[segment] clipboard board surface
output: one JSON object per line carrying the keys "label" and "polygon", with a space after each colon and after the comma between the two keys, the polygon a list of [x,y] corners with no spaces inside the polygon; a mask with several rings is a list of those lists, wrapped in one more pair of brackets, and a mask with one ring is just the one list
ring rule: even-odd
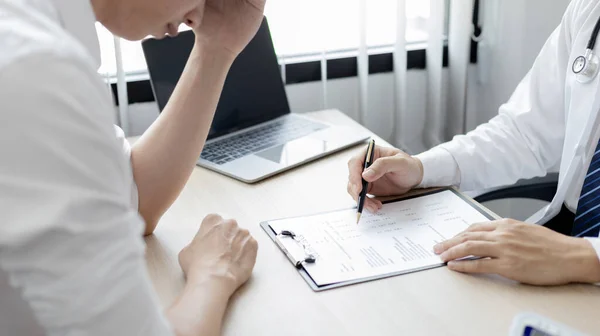
{"label": "clipboard board surface", "polygon": [[[365,282],[377,280],[436,268],[443,267],[445,264],[441,262],[438,264],[417,268],[389,273],[347,281],[345,281],[319,286],[305,269],[302,265],[296,268],[301,276],[311,288],[313,291],[318,292]],[[453,187],[438,188],[426,190],[422,190],[405,195],[399,198],[390,198],[383,200],[383,204],[393,203],[447,191],[452,192],[491,221],[502,218],[500,217],[471,198],[465,195]],[[270,226],[270,222],[285,219],[294,218],[289,216],[288,218],[272,219],[259,224],[265,232],[286,256],[290,261],[294,268],[293,261],[283,245],[280,244],[276,234]],[[351,209],[353,208],[346,208],[320,213],[321,214]]]}

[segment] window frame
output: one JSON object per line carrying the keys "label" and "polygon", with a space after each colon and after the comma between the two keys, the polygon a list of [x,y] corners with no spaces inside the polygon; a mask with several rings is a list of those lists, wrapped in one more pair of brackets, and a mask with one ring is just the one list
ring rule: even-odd
{"label": "window frame", "polygon": [[[296,84],[322,81],[321,54],[309,54],[300,56],[287,57],[279,62],[285,64],[285,86]],[[330,52],[326,54],[327,64],[327,80],[356,77],[358,73],[358,50],[353,50]],[[155,102],[153,91],[147,71],[138,73],[128,73],[126,77],[129,104]],[[369,75],[394,72],[393,55],[393,46],[369,47]],[[407,46],[407,70],[413,70],[426,69],[426,43],[415,43]],[[474,34],[477,38],[483,29],[479,23],[479,16],[480,0],[474,0],[472,20],[474,27]],[[470,64],[477,64],[477,58],[478,42],[472,39],[470,49]],[[116,82],[116,76],[109,78],[115,104],[119,105]],[[443,51],[443,67],[448,67],[448,49],[446,41]],[[449,6],[449,1],[446,1],[446,6]]]}

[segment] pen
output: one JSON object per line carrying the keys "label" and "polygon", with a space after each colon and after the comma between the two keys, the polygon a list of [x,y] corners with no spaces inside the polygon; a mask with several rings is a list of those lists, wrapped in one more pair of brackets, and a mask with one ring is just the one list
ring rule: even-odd
{"label": "pen", "polygon": [[[365,200],[367,196],[368,182],[362,178],[362,189],[360,193],[358,198],[357,217],[357,224],[359,223],[364,205]],[[375,140],[372,138],[370,142],[369,142],[365,157],[364,164],[364,170],[370,167],[373,161],[374,155]]]}

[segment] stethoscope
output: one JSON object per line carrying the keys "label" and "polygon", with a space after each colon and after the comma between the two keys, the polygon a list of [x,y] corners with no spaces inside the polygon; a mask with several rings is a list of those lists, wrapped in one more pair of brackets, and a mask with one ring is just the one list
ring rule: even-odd
{"label": "stethoscope", "polygon": [[572,70],[576,76],[577,81],[581,83],[588,83],[592,81],[598,73],[599,67],[599,61],[597,57],[594,52],[594,48],[600,28],[600,17],[594,27],[591,37],[589,41],[584,55],[577,57],[574,61],[572,66]]}

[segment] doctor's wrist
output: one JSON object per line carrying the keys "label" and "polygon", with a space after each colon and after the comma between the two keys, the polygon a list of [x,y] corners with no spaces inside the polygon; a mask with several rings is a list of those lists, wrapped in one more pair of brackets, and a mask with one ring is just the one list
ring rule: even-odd
{"label": "doctor's wrist", "polygon": [[448,186],[457,186],[460,182],[460,171],[454,157],[445,149],[438,146],[427,151],[414,156],[414,158],[419,160],[422,175],[421,177],[421,181],[415,188],[424,188]]}
{"label": "doctor's wrist", "polygon": [[572,267],[572,270],[567,269],[564,271],[571,271],[574,278],[572,282],[581,283],[600,283],[600,260],[595,249],[593,247],[591,243],[585,239],[581,238],[572,238],[576,247],[570,252],[569,263]]}
{"label": "doctor's wrist", "polygon": [[418,157],[414,156],[412,156],[413,162],[414,160],[414,165],[418,168],[416,169],[417,173],[417,177],[418,176],[415,180],[418,182],[411,188],[415,188],[422,184],[424,176],[424,167],[422,162]]}

